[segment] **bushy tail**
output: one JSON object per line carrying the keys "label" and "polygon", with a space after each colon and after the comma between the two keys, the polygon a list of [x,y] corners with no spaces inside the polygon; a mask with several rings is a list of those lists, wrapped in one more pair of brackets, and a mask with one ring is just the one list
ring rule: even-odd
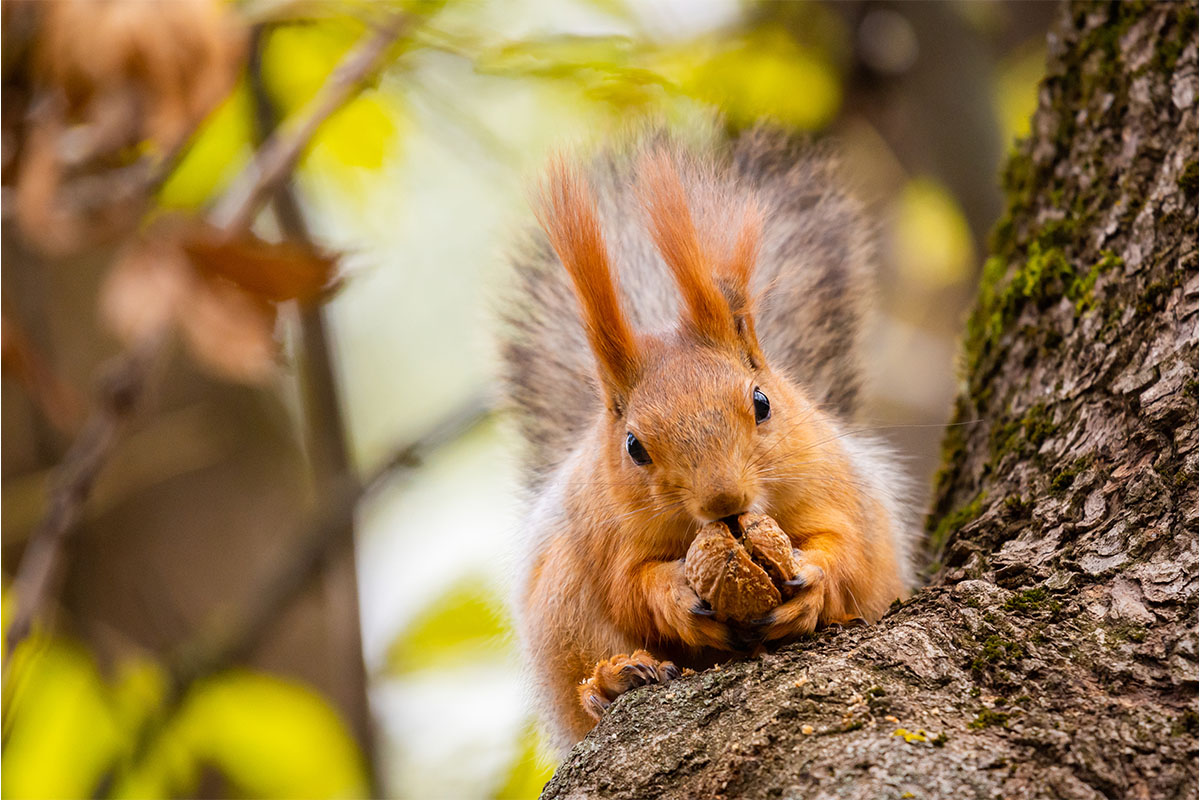
{"label": "bushy tail", "polygon": [[[752,192],[763,215],[761,246],[751,289],[758,298],[755,329],[768,362],[808,390],[810,396],[844,418],[854,415],[860,382],[860,348],[872,307],[875,282],[873,235],[857,204],[844,190],[829,156],[780,132],[764,128],[750,131],[731,143],[713,134],[705,145],[685,144],[662,131],[638,133],[598,154],[587,171],[624,309],[637,331],[668,329],[678,317],[678,290],[654,245],[635,188],[635,171],[648,151],[668,151],[688,190],[691,208],[702,230],[727,230],[731,244],[741,218],[728,218],[729,208],[740,208]],[[596,367],[567,273],[541,230],[531,228],[516,245],[510,258],[516,278],[512,295],[505,300],[501,341],[504,391],[529,445],[525,461],[527,484],[534,489],[563,459],[602,407]]]}

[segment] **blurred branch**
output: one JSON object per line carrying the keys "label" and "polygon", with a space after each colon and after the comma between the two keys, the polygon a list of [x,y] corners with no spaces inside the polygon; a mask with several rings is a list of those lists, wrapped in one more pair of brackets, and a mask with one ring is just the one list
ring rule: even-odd
{"label": "blurred branch", "polygon": [[305,147],[323,122],[346,103],[383,65],[390,45],[411,24],[412,18],[405,14],[396,14],[377,27],[365,42],[357,47],[340,63],[321,90],[301,115],[300,121],[288,130],[282,129],[273,133],[212,212],[212,221],[219,227],[234,231],[248,227],[257,211],[283,180],[287,179]]}
{"label": "blurred branch", "polygon": [[[33,620],[44,604],[70,534],[79,518],[94,481],[109,457],[127,422],[139,408],[149,387],[152,369],[164,353],[167,337],[144,341],[116,358],[102,383],[83,428],[58,468],[46,515],[31,540],[15,578],[13,619],[6,634],[6,671],[14,648],[28,635]],[[285,177],[322,122],[346,102],[381,65],[389,43],[403,31],[410,17],[399,13],[381,25],[342,61],[292,131],[274,133],[214,210],[214,220],[229,234],[248,228],[261,206]]]}
{"label": "blurred branch", "polygon": [[[323,305],[300,303],[299,308],[301,340],[299,370],[303,438],[316,496],[321,497],[339,489],[339,481],[353,478],[344,420],[333,363],[333,351]],[[382,791],[367,695],[366,670],[363,661],[357,585],[354,569],[330,574],[330,580],[338,582],[338,589],[346,593],[353,608],[354,624],[342,626],[343,631],[331,645],[349,652],[358,673],[345,676],[354,689],[354,706],[346,710],[359,737],[368,767],[370,796],[382,796]],[[262,63],[266,26],[258,25],[252,29],[247,68],[248,83],[253,100],[257,144],[277,130],[281,117],[263,82]],[[314,250],[312,238],[292,180],[279,180],[271,197],[271,207],[285,237]],[[354,535],[353,506],[348,506],[340,520],[340,530],[335,536],[352,544]]]}
{"label": "blurred branch", "polygon": [[345,473],[331,483],[330,488],[318,505],[318,510],[303,527],[285,559],[278,563],[277,569],[261,581],[253,603],[231,619],[228,614],[218,613],[192,641],[184,645],[171,660],[169,669],[176,696],[198,679],[245,659],[270,626],[303,591],[328,558],[350,542],[343,534],[345,519],[351,516],[360,502],[387,482],[409,473],[419,466],[434,452],[464,435],[490,415],[490,405],[481,397],[476,397],[437,423],[417,439],[398,448],[360,481]]}
{"label": "blurred branch", "polygon": [[475,397],[413,441],[398,448],[360,481],[344,473],[332,482],[318,504],[316,513],[303,525],[287,555],[270,574],[259,581],[253,602],[236,614],[216,612],[193,638],[183,644],[168,661],[168,690],[159,713],[149,717],[137,739],[130,764],[137,764],[194,683],[246,659],[270,628],[323,570],[328,561],[351,543],[344,526],[362,500],[389,481],[406,475],[422,464],[434,452],[464,435],[489,416],[490,404],[482,397]]}
{"label": "blurred branch", "polygon": [[11,622],[5,636],[6,654],[5,672],[14,649],[29,633],[34,619],[45,599],[70,532],[77,522],[96,478],[126,426],[141,405],[165,346],[165,338],[155,338],[127,351],[110,363],[103,372],[89,417],[56,471],[46,513],[30,540],[13,585],[14,608]]}

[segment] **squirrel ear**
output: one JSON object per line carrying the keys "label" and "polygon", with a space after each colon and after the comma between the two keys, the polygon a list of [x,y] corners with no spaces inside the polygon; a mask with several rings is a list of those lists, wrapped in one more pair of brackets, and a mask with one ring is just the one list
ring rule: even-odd
{"label": "squirrel ear", "polygon": [[735,329],[754,367],[759,368],[764,364],[764,358],[755,333],[753,321],[754,299],[751,294],[750,284],[760,247],[763,218],[757,199],[752,197],[744,207],[742,224],[736,237],[732,253],[723,266],[719,280],[735,321]]}
{"label": "squirrel ear", "polygon": [[582,312],[584,325],[590,346],[597,360],[600,380],[607,394],[610,408],[616,411],[621,408],[637,377],[638,362],[633,331],[619,303],[607,251],[596,213],[595,202],[584,178],[560,154],[552,157],[536,197],[535,213],[553,248],[570,276]]}
{"label": "squirrel ear", "polygon": [[704,246],[689,209],[685,190],[669,155],[661,150],[642,158],[639,192],[649,218],[650,230],[656,246],[675,278],[684,302],[684,326],[695,336],[713,342],[744,349],[755,368],[762,364],[762,357],[753,328],[749,287],[750,279],[757,255],[761,229],[761,215],[755,202],[748,205],[731,257],[718,269],[710,250]]}

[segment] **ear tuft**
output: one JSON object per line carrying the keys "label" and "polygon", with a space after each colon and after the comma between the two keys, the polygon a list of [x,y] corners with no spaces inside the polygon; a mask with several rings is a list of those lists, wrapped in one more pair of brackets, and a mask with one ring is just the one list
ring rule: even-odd
{"label": "ear tuft", "polygon": [[641,177],[638,189],[649,220],[649,228],[655,244],[678,284],[684,303],[684,325],[695,335],[718,342],[729,342],[735,335],[734,324],[728,304],[714,280],[712,254],[701,240],[689,208],[685,190],[670,155],[663,149],[643,157],[640,165]]}
{"label": "ear tuft", "polygon": [[717,260],[710,244],[718,239],[711,231],[707,236],[698,231],[688,205],[686,192],[671,156],[662,149],[642,158],[639,193],[648,216],[650,230],[656,246],[678,284],[684,303],[683,325],[692,335],[707,341],[743,349],[755,369],[762,364],[762,355],[754,332],[751,310],[750,281],[758,255],[762,226],[762,211],[753,197],[744,208],[742,222],[729,258]]}
{"label": "ear tuft", "polygon": [[597,215],[594,199],[584,177],[560,153],[551,157],[545,178],[539,187],[534,205],[537,218],[572,281],[581,308],[585,330],[598,365],[599,375],[611,409],[618,410],[636,379],[638,362],[633,331],[619,303],[607,251]]}

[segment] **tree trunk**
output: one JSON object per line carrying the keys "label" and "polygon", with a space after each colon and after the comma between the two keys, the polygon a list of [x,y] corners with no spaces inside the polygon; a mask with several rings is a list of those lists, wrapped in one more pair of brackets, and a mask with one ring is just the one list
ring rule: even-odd
{"label": "tree trunk", "polygon": [[851,797],[855,798],[1066,797],[1196,797],[1197,788],[1197,18],[1195,4],[1113,3],[1071,5],[1051,35],[1049,64],[1030,138],[1010,160],[1005,177],[1009,209],[998,227],[963,351],[966,382],[946,444],[930,527],[936,574],[927,587],[871,628],[827,632],[780,651],[625,695],[560,767],[542,797]]}

